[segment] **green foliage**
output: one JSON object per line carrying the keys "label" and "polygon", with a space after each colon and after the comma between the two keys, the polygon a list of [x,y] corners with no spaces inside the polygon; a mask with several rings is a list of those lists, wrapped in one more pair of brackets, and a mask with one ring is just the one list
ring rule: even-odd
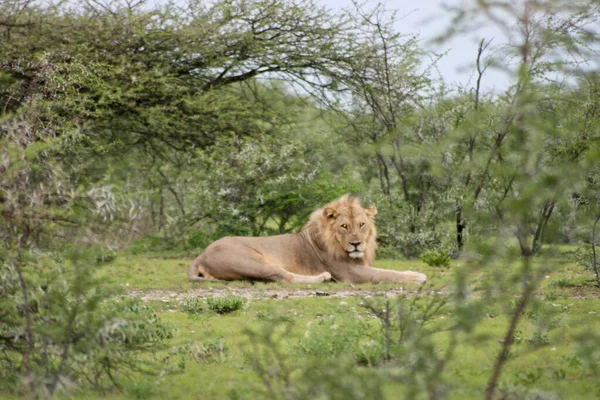
{"label": "green foliage", "polygon": [[435,267],[449,268],[450,264],[450,251],[440,251],[430,250],[425,252],[425,253],[421,255],[421,260],[428,265]]}
{"label": "green foliage", "polygon": [[365,198],[366,204],[370,202],[378,205],[377,225],[378,231],[378,242],[381,248],[382,257],[398,258],[402,256],[408,258],[417,258],[425,252],[430,250],[435,251],[444,251],[452,246],[448,230],[435,229],[442,216],[431,211],[423,211],[416,215],[399,196],[369,196]]}
{"label": "green foliage", "polygon": [[232,313],[243,308],[245,302],[243,298],[235,296],[225,296],[221,297],[209,297],[205,299],[197,298],[189,298],[183,301],[180,305],[181,310],[191,315],[198,315],[206,312],[210,312],[222,315]]}
{"label": "green foliage", "polygon": [[136,241],[128,247],[128,251],[135,255],[140,254],[152,252],[157,252],[177,249],[180,247],[176,241],[171,235],[166,235],[156,234],[154,235],[147,235],[140,239]]}
{"label": "green foliage", "polygon": [[304,339],[300,341],[296,348],[299,353],[304,356],[331,358],[339,357],[344,354],[354,356],[358,363],[370,365],[376,364],[381,360],[382,352],[382,347],[372,339],[373,334],[372,328],[367,321],[359,320],[354,322],[346,321],[338,321],[334,319],[323,319],[312,325],[308,328],[304,335]]}
{"label": "green foliage", "polygon": [[574,280],[571,278],[559,278],[561,279],[552,280],[549,285],[550,287],[561,288],[566,288],[575,286]]}
{"label": "green foliage", "polygon": [[206,310],[206,304],[203,299],[195,297],[191,297],[181,302],[180,306],[180,310],[191,315],[196,315],[200,314]]}
{"label": "green foliage", "polygon": [[[188,243],[194,246],[204,246],[213,239],[228,235],[257,235],[283,233],[300,229],[306,222],[311,212],[316,208],[336,197],[356,189],[356,185],[348,173],[335,177],[323,168],[325,154],[314,151],[320,143],[298,142],[290,142],[283,138],[275,136],[260,139],[244,140],[223,137],[214,151],[204,153],[199,156],[201,164],[207,165],[207,174],[192,187],[195,198],[205,215],[205,219],[212,222],[213,231],[209,233],[205,229],[193,232],[188,239]],[[231,148],[239,149],[232,153]]]}
{"label": "green foliage", "polygon": [[593,261],[591,245],[590,243],[589,245],[579,246],[574,251],[569,254],[569,258],[571,262],[575,263],[575,264],[583,267],[587,270],[592,270],[592,263]]}
{"label": "green foliage", "polygon": [[199,344],[197,343],[187,345],[180,349],[180,352],[190,359],[197,363],[205,364],[208,363],[221,363],[226,362],[227,358],[228,348],[226,345],[224,340],[219,338],[211,338]]}
{"label": "green foliage", "polygon": [[339,357],[325,358],[318,356],[299,359],[296,354],[291,354],[285,350],[283,338],[289,336],[290,324],[268,324],[246,332],[251,343],[246,350],[246,359],[249,366],[257,378],[256,384],[246,386],[243,390],[239,387],[234,389],[230,396],[234,398],[271,398],[276,399],[311,398],[318,398],[325,397],[333,399],[384,399],[380,375],[372,369],[365,369],[357,368],[352,358]]}
{"label": "green foliage", "polygon": [[[598,18],[597,2],[542,1],[521,5],[483,0],[461,6],[447,36],[490,23],[512,32],[511,45],[491,50],[483,39],[476,55],[474,87],[453,88],[433,78],[435,63],[424,65],[418,37],[395,33],[396,15],[379,6],[334,13],[309,0],[220,0],[155,6],[145,1],[41,2],[18,0],[1,4],[0,36],[0,385],[9,395],[50,396],[73,387],[99,391],[116,387],[131,397],[144,398],[160,392],[160,385],[144,375],[168,372],[171,363],[160,359],[173,333],[148,306],[123,296],[96,273],[100,265],[114,260],[116,250],[129,246],[132,253],[198,249],[224,235],[263,235],[298,231],[314,209],[346,192],[361,193],[365,202],[379,205],[377,220],[381,254],[417,258],[437,268],[432,279],[452,274],[452,282],[441,297],[419,294],[392,302],[367,301],[367,311],[382,324],[379,335],[360,319],[337,326],[333,320],[312,325],[296,347],[279,336],[304,317],[255,316],[273,326],[248,333],[258,346],[250,351],[247,364],[263,385],[235,392],[238,397],[255,394],[277,398],[381,398],[383,379],[402,383],[405,397],[445,398],[450,388],[446,367],[462,342],[479,343],[478,328],[489,320],[502,320],[504,336],[492,339],[499,347],[491,368],[485,397],[497,397],[503,372],[520,358],[525,344],[541,353],[554,339],[550,332],[561,320],[535,301],[536,293],[557,262],[542,246],[554,242],[595,242],[600,208],[599,75],[593,68],[579,68],[599,43],[588,27]],[[517,387],[503,388],[505,397],[550,396],[533,388],[550,377],[566,380],[568,364],[548,373],[532,366],[511,373]],[[244,309],[241,297],[185,300],[182,311],[207,318]],[[224,342],[207,339],[195,349],[174,350],[176,356],[206,363],[226,361]],[[593,331],[576,338],[577,359],[592,375],[599,372],[597,336]],[[571,306],[558,303],[568,291],[590,289],[565,274],[551,279],[545,301],[557,301],[556,312],[566,314]],[[509,58],[513,81],[502,93],[485,93],[480,84],[489,68],[505,65]],[[137,278],[133,285],[150,288],[168,273],[143,264],[117,277]],[[576,265],[590,266],[592,246],[574,252]],[[460,256],[453,271],[440,270],[449,263],[448,249],[456,249]],[[386,376],[371,368],[356,368],[356,364],[386,366]],[[171,276],[159,285],[181,287]],[[538,330],[532,335],[522,326],[535,323]],[[552,79],[568,75],[567,85]],[[173,262],[167,271],[185,270]]]}
{"label": "green foliage", "polygon": [[159,374],[169,372],[170,364],[162,362],[156,354],[173,336],[171,327],[163,323],[154,310],[135,299],[119,295],[118,291],[97,278],[97,255],[92,251],[71,251],[66,258],[21,251],[17,254],[2,258],[2,275],[0,308],[3,316],[0,328],[2,339],[0,354],[2,390],[15,393],[22,391],[54,394],[73,386],[98,390],[121,386],[131,373]]}
{"label": "green foliage", "polygon": [[207,309],[212,312],[219,314],[227,314],[232,313],[239,310],[243,308],[245,302],[243,298],[234,296],[224,296],[222,297],[208,297],[206,300]]}
{"label": "green foliage", "polygon": [[125,386],[125,390],[130,398],[138,399],[141,400],[150,398],[157,393],[157,389],[158,383],[155,379],[147,378],[143,378],[133,382],[129,383],[129,381]]}

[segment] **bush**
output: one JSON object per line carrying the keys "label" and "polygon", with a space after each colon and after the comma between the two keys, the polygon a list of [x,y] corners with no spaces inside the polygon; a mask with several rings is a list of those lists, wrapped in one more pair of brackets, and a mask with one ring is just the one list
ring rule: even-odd
{"label": "bush", "polygon": [[421,260],[428,265],[435,267],[441,267],[445,268],[449,267],[450,263],[450,251],[446,250],[441,251],[435,250],[429,250],[421,255]]}
{"label": "bush", "polygon": [[172,250],[177,249],[181,249],[182,247],[181,243],[177,243],[173,235],[161,235],[158,234],[154,235],[149,235],[145,236],[141,239],[127,248],[133,255],[142,254],[148,252],[155,252]]}
{"label": "bush", "polygon": [[593,257],[592,253],[591,244],[588,244],[584,246],[580,246],[573,252],[568,253],[568,257],[570,261],[577,265],[582,267],[586,270],[593,270],[592,263]]}
{"label": "bush", "polygon": [[235,296],[227,296],[223,297],[210,297],[206,299],[206,303],[209,311],[214,312],[218,314],[226,314],[234,312],[240,309],[244,306],[245,302],[243,298]]}
{"label": "bush", "polygon": [[182,311],[192,315],[198,315],[207,311],[219,314],[226,314],[231,313],[243,308],[245,302],[243,298],[235,296],[226,296],[222,297],[210,297],[205,300],[198,298],[190,298],[183,301],[180,306]]}
{"label": "bush", "polygon": [[357,344],[356,337],[365,334],[359,332],[356,325],[350,329],[340,328],[340,333],[335,340],[336,344],[331,347],[338,356],[324,357],[318,350],[327,344],[327,332],[335,325],[328,322],[324,322],[316,327],[320,338],[305,357],[300,357],[289,351],[290,325],[286,323],[280,324],[267,323],[254,330],[245,330],[249,340],[245,354],[248,366],[256,377],[256,384],[233,387],[230,396],[235,399],[252,398],[302,399],[384,399],[382,374],[372,368],[356,368],[356,358],[351,353],[346,353],[342,349],[349,349],[348,345],[352,343]]}
{"label": "bush", "polygon": [[193,232],[188,235],[187,243],[190,249],[202,249],[207,247],[210,243],[218,238],[216,235],[210,234],[204,231],[199,230]]}
{"label": "bush", "polygon": [[117,256],[117,253],[113,250],[107,247],[103,246],[93,246],[92,248],[95,253],[95,257],[98,264],[109,263],[115,260]]}
{"label": "bush", "polygon": [[70,251],[67,258],[58,255],[20,251],[15,254],[0,255],[0,309],[4,311],[0,324],[0,390],[10,393],[27,392],[34,396],[50,397],[69,388],[87,388],[100,391],[113,387],[121,387],[132,374],[151,375],[167,372],[170,364],[158,359],[156,355],[173,335],[171,327],[163,323],[154,311],[139,300],[120,295],[119,289],[97,278],[97,254],[89,249]]}
{"label": "bush", "polygon": [[205,302],[200,298],[189,298],[180,303],[180,307],[181,311],[192,315],[196,315],[200,314],[205,311],[206,307]]}

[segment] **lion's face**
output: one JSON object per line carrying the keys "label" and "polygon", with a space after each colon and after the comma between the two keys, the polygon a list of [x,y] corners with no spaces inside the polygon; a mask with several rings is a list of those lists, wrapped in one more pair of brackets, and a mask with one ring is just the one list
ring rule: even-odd
{"label": "lion's face", "polygon": [[373,223],[366,210],[361,207],[350,207],[344,206],[335,211],[330,208],[323,210],[327,218],[332,219],[329,224],[330,229],[333,231],[333,235],[336,240],[338,245],[347,253],[349,257],[358,259],[364,257],[373,228]]}
{"label": "lion's face", "polygon": [[330,254],[337,259],[342,259],[347,258],[358,260],[363,259],[368,263],[372,263],[374,258],[376,233],[373,219],[377,212],[376,208],[372,206],[368,209],[363,209],[358,200],[349,196],[345,196],[323,208],[320,217],[320,230],[321,236]]}

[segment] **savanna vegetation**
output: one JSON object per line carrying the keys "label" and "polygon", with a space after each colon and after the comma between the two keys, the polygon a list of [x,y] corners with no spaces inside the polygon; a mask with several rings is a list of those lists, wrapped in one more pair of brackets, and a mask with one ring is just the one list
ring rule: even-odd
{"label": "savanna vegetation", "polygon": [[[597,0],[474,1],[446,11],[455,16],[443,37],[450,38],[491,23],[507,34],[506,44],[486,37],[473,50],[471,83],[452,87],[435,73],[439,55],[425,53],[414,34],[396,32],[398,15],[380,5],[358,4],[342,11],[328,10],[315,0],[235,0],[156,2],[121,0],[0,0],[0,398],[267,398],[280,399],[337,398],[524,399],[595,398],[599,397],[600,347],[598,244],[600,213],[600,84]],[[188,263],[210,242],[225,235],[265,235],[299,231],[314,209],[349,191],[378,206],[378,267],[425,272],[431,279],[424,287],[328,284],[312,285],[186,282]],[[485,92],[483,82],[491,69],[501,69],[512,78],[503,91]]]}

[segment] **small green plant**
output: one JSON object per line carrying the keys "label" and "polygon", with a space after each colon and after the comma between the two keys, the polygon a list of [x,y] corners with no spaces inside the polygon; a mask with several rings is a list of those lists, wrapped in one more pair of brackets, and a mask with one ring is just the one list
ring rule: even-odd
{"label": "small green plant", "polygon": [[516,329],[513,336],[513,342],[519,344],[517,343],[521,343],[523,340],[523,334],[521,330],[520,329]]}
{"label": "small green plant", "polygon": [[570,355],[572,356],[563,356],[562,359],[568,366],[570,368],[574,368],[578,369],[582,366],[582,362],[580,358],[575,355]]}
{"label": "small green plant", "polygon": [[185,312],[185,313],[193,315],[197,315],[203,313],[206,309],[206,305],[204,301],[200,298],[189,298],[180,303],[180,307],[181,311]]}
{"label": "small green plant", "polygon": [[550,290],[543,294],[543,296],[544,300],[549,301],[554,301],[558,299],[560,297],[558,292],[554,290]]}
{"label": "small green plant", "polygon": [[450,264],[450,250],[429,250],[422,254],[421,259],[425,264],[435,267],[449,268]]}
{"label": "small green plant", "polygon": [[265,321],[273,323],[287,323],[291,324],[295,323],[296,319],[293,315],[289,314],[277,313],[274,314],[269,312],[259,311],[255,314],[255,318],[260,321]]}
{"label": "small green plant", "polygon": [[543,377],[544,373],[544,369],[540,367],[535,368],[530,368],[524,372],[520,372],[516,374],[516,381],[521,384],[527,386],[532,385],[539,381]]}
{"label": "small green plant", "polygon": [[209,311],[219,314],[228,314],[236,311],[240,309],[244,306],[245,302],[243,298],[235,296],[226,296],[224,297],[210,297],[206,299],[206,304]]}
{"label": "small green plant", "polygon": [[531,338],[527,340],[530,346],[535,347],[540,347],[545,346],[550,344],[550,340],[548,334],[545,332],[536,332]]}
{"label": "small green plant", "polygon": [[357,364],[367,366],[371,366],[379,364],[383,360],[384,354],[384,347],[382,342],[377,340],[372,339],[364,343],[361,343],[358,348],[356,354],[356,360]]}
{"label": "small green plant", "polygon": [[92,251],[95,255],[96,263],[100,264],[109,263],[115,260],[118,254],[113,250],[103,246],[93,246]]}
{"label": "small green plant", "polygon": [[575,284],[572,278],[560,278],[550,282],[550,287],[559,288],[566,288],[575,286]]}
{"label": "small green plant", "polygon": [[228,349],[223,339],[213,338],[201,344],[192,346],[188,348],[189,353],[196,362],[201,363],[220,363],[225,361]]}
{"label": "small green plant", "polygon": [[223,297],[209,297],[205,300],[200,298],[189,298],[180,303],[180,310],[191,315],[198,315],[208,311],[219,314],[226,314],[234,312],[240,309],[244,306],[245,302],[243,298],[235,296],[227,296]]}

